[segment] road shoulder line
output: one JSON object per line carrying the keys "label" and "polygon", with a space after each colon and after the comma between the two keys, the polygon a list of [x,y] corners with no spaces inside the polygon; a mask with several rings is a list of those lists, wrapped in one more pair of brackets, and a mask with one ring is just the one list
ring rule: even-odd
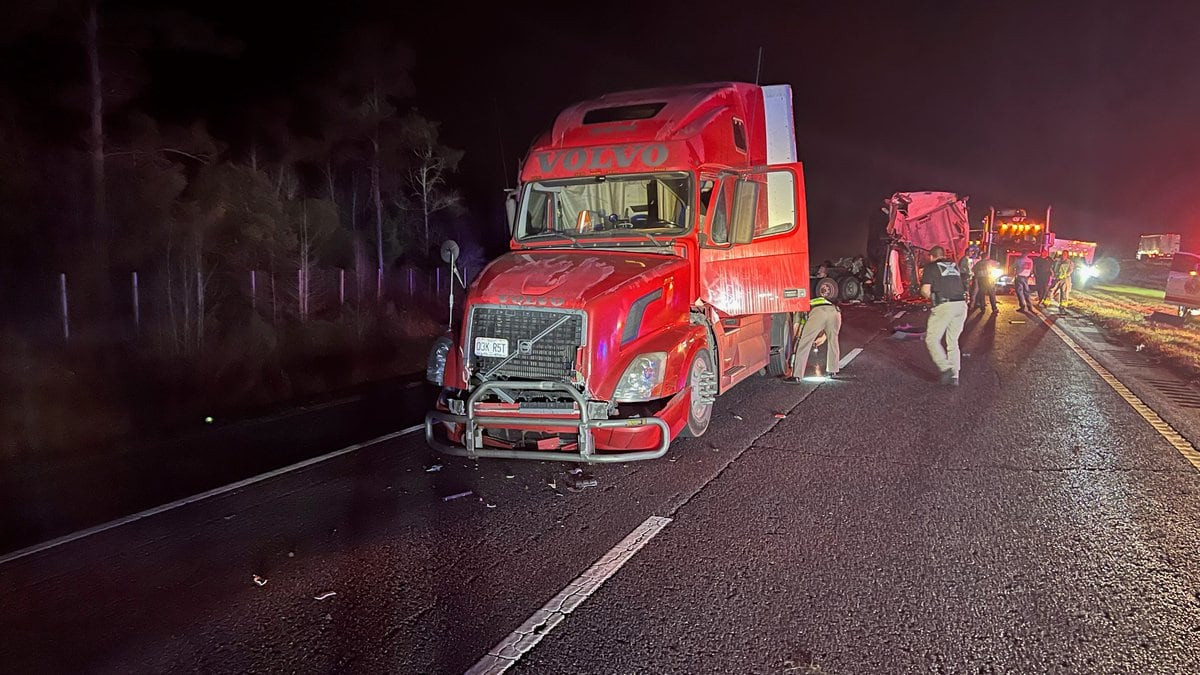
{"label": "road shoulder line", "polygon": [[523,655],[531,650],[572,612],[577,608],[664,528],[671,522],[671,518],[650,516],[583,573],[564,588],[520,626],[497,644],[482,658],[466,671],[466,675],[498,675],[514,665]]}
{"label": "road shoulder line", "polygon": [[336,457],[402,436],[424,428],[421,424],[353,445],[313,458],[187,497],[120,518],[89,528],[71,533],[0,556],[1,565],[112,529],[126,525],[161,513],[204,500],[294,471],[320,463]]}
{"label": "road shoulder line", "polygon": [[1200,453],[1189,441],[1132,391],[1081,346],[1062,328],[1039,311],[1042,321],[1071,349],[1090,367],[1128,404],[1196,469],[1200,472]]}

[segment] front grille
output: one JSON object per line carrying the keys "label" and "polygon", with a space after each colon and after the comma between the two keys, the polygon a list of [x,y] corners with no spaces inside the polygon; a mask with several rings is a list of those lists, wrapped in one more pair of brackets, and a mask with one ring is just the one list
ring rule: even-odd
{"label": "front grille", "polygon": [[[583,341],[583,315],[575,312],[523,308],[479,307],[472,310],[469,352],[476,373],[486,373],[506,359],[500,357],[480,356],[474,355],[474,340],[479,337],[502,338],[508,340],[508,354],[518,354],[509,360],[494,373],[493,377],[558,380],[569,380],[575,371],[577,351]],[[566,321],[522,351],[522,343],[532,339],[565,317]]]}

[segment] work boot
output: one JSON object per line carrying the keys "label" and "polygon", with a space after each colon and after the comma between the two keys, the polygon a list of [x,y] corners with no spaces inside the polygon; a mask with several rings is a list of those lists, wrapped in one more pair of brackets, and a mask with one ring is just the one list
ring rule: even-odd
{"label": "work boot", "polygon": [[957,385],[957,377],[953,369],[948,369],[941,371],[939,383],[946,386],[951,385]]}

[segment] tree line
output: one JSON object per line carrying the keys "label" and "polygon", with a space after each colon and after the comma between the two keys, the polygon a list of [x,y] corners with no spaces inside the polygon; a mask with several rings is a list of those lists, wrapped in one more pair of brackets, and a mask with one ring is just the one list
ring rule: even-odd
{"label": "tree line", "polygon": [[203,116],[160,115],[148,95],[174,76],[160,64],[186,60],[231,66],[247,46],[200,18],[181,11],[95,0],[37,0],[21,11],[0,33],[0,53],[5,62],[0,79],[0,261],[7,270],[63,268],[89,280],[101,308],[107,280],[130,269],[151,272],[163,280],[172,316],[187,314],[193,325],[215,306],[203,299],[230,293],[249,270],[294,272],[324,265],[373,271],[376,297],[383,295],[386,271],[402,256],[422,261],[439,241],[438,230],[461,213],[461,199],[452,178],[464,153],[443,144],[438,124],[414,108],[414,55],[383,26],[364,22],[327,56],[325,68],[306,73],[302,85],[284,91],[272,86],[239,98],[233,125],[226,119],[220,132]]}

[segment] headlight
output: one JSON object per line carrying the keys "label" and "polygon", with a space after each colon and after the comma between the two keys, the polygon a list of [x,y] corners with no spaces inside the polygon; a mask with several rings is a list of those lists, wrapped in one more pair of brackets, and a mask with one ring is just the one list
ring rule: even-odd
{"label": "headlight", "polygon": [[1080,273],[1083,279],[1088,279],[1097,276],[1098,272],[1094,265],[1084,265],[1081,269]]}
{"label": "headlight", "polygon": [[448,337],[440,337],[435,342],[431,350],[428,358],[426,374],[426,379],[435,385],[442,386],[447,358],[450,350],[453,346],[453,342]]}
{"label": "headlight", "polygon": [[665,368],[667,356],[666,352],[654,352],[640,355],[633,360],[620,379],[613,396],[615,401],[628,403],[648,401],[658,397],[655,391],[663,382]]}
{"label": "headlight", "polygon": [[1001,277],[1001,273],[999,269],[993,268],[988,271],[989,276],[994,282]]}
{"label": "headlight", "polygon": [[1013,279],[1010,275],[1002,275],[998,277],[998,281],[1002,284],[1008,284],[1012,283]]}

